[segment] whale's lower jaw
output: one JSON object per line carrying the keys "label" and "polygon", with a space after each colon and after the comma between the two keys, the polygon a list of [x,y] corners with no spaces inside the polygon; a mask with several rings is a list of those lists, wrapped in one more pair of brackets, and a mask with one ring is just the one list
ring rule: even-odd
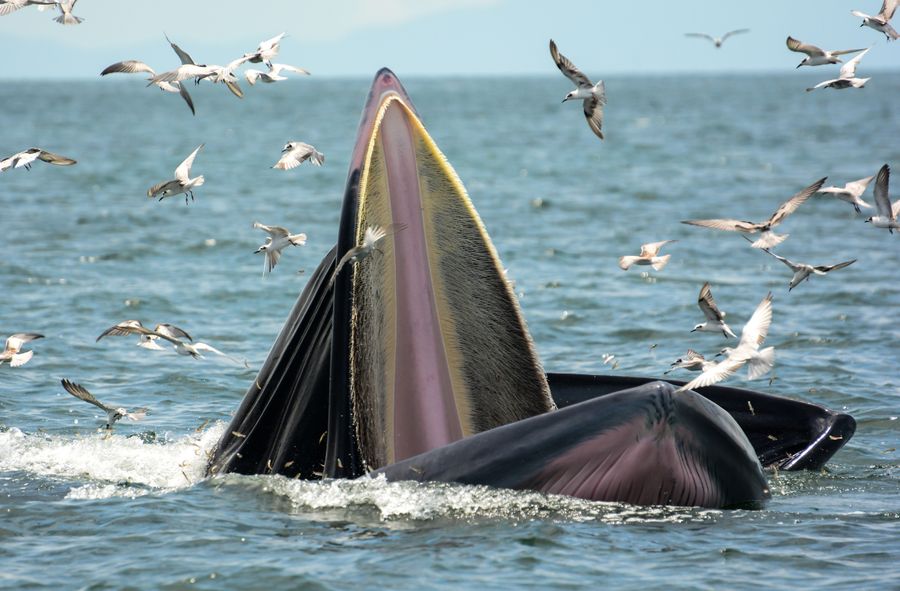
{"label": "whale's lower jaw", "polygon": [[[594,499],[647,504],[694,504],[717,507],[762,501],[768,495],[757,455],[775,464],[821,445],[822,434],[813,428],[789,446],[774,445],[788,428],[773,431],[774,415],[805,419],[816,414],[800,403],[769,403],[763,394],[754,393],[755,416],[739,425],[725,411],[691,392],[676,396],[666,384],[642,384],[628,393],[610,394],[615,378],[584,376],[584,381],[551,378],[554,395],[539,362],[514,295],[493,246],[460,181],[424,129],[403,87],[389,70],[378,72],[363,114],[349,172],[337,244],[313,274],[211,459],[208,472],[276,473],[298,478],[355,477],[380,469],[391,478],[414,478],[420,468],[424,478],[540,490]],[[335,271],[335,261],[356,246],[370,225],[393,229],[370,256]],[[556,411],[553,396],[574,403],[573,396],[587,403]],[[830,446],[830,453],[808,454],[808,466],[824,460],[840,446]]]}

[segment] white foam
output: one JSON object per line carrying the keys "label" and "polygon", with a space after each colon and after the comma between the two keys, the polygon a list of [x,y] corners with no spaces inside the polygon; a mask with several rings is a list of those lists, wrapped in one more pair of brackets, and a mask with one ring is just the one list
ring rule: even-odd
{"label": "white foam", "polygon": [[26,434],[15,428],[0,432],[0,471],[19,471],[37,475],[76,481],[66,498],[94,499],[118,496],[139,496],[150,492],[173,490],[190,486],[204,478],[208,455],[226,428],[225,423],[218,423],[199,433],[181,436],[171,440],[147,442],[138,437],[129,437],[114,432],[110,434],[99,432],[75,435]]}
{"label": "white foam", "polygon": [[558,518],[574,521],[601,521],[605,523],[709,521],[719,515],[719,511],[678,507],[640,507],[618,503],[601,503],[563,496],[488,487],[440,483],[389,482],[383,477],[350,480],[298,481],[279,476],[248,476],[228,475],[220,478],[227,484],[243,485],[261,488],[263,492],[287,499],[296,513],[353,508],[375,509],[383,522],[406,522],[410,520],[433,520],[439,518],[520,520]]}

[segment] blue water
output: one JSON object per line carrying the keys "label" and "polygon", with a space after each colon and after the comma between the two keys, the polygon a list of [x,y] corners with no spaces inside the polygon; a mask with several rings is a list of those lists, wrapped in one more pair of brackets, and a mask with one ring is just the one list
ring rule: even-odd
{"label": "blue water", "polygon": [[[579,105],[559,103],[569,84],[559,76],[530,79],[404,79],[428,130],[460,174],[508,270],[546,370],[659,375],[690,347],[711,355],[724,344],[716,335],[688,332],[702,318],[695,297],[706,280],[736,331],[770,289],[774,295],[774,319],[767,341],[776,347],[775,381],[731,382],[847,411],[858,419],[858,433],[821,473],[769,473],[774,498],[760,511],[642,508],[483,488],[370,481],[310,483],[269,476],[202,478],[207,456],[248,387],[308,276],[335,240],[347,165],[369,80],[305,80],[248,89],[243,102],[211,84],[191,89],[199,113],[193,118],[181,101],[130,78],[0,85],[0,154],[35,145],[79,160],[70,168],[46,166],[0,173],[0,289],[0,337],[23,330],[43,333],[27,366],[0,369],[0,588],[320,589],[699,588],[895,588],[900,580],[900,455],[897,451],[900,384],[900,283],[896,278],[900,237],[871,227],[844,202],[813,198],[781,226],[791,237],[777,249],[782,255],[817,265],[858,258],[856,264],[788,291],[789,269],[734,235],[682,225],[677,220],[701,217],[767,218],[787,197],[824,175],[839,185],[900,163],[900,73],[878,73],[864,90],[803,92],[823,74],[818,70],[773,76],[611,78],[603,144],[588,131]],[[201,360],[137,348],[133,337],[93,340],[109,325],[130,318],[175,324],[232,356],[248,360],[251,370],[214,355]],[[100,431],[100,413],[61,390],[62,376],[83,384],[104,402],[130,407],[150,406],[152,413],[140,423],[120,422],[111,437]],[[207,177],[190,206],[178,197],[157,203],[144,194],[202,142],[193,172]],[[308,233],[308,246],[291,249],[265,280],[255,220]],[[661,272],[620,271],[617,258],[661,239],[673,239],[671,264]],[[322,169],[271,170],[283,144],[291,138],[312,143],[327,155]]]}

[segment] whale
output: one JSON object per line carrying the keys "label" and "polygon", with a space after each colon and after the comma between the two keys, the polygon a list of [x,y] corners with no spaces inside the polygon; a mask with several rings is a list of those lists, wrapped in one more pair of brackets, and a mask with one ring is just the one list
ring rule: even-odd
{"label": "whale", "polygon": [[[544,370],[500,258],[459,177],[426,130],[409,95],[394,73],[384,68],[376,74],[364,106],[351,158],[335,246],[325,255],[297,299],[260,370],[209,458],[207,473],[275,474],[307,480],[366,477],[482,485],[566,495],[596,501],[723,508],[761,506],[770,496],[765,469],[819,469],[854,435],[853,417],[814,404],[752,390],[720,386],[677,392],[682,382],[655,378],[554,373]],[[363,240],[368,228],[394,228],[368,257],[340,267],[337,263]]]}

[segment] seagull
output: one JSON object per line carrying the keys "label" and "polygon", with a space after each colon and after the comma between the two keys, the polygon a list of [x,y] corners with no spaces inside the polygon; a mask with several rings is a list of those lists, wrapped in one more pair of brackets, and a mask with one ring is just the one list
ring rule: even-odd
{"label": "seagull", "polygon": [[203,174],[194,178],[190,178],[190,173],[193,162],[197,154],[205,145],[201,143],[175,170],[175,179],[159,183],[148,189],[147,194],[149,198],[154,198],[158,196],[160,201],[169,196],[182,193],[185,195],[185,202],[188,203],[188,194],[193,201],[194,197],[192,191],[193,188],[204,184],[205,180]]}
{"label": "seagull", "polygon": [[715,365],[715,362],[706,360],[704,356],[692,349],[688,349],[687,354],[683,357],[678,359],[670,365],[670,368],[664,372],[664,375],[669,373],[677,369],[685,369],[689,371],[704,371]]}
{"label": "seagull", "polygon": [[346,252],[338,262],[332,275],[329,281],[329,287],[333,284],[336,278],[344,266],[349,262],[359,263],[366,258],[375,250],[378,243],[385,238],[393,234],[406,228],[406,224],[392,224],[385,227],[379,226],[368,226],[364,232],[362,242],[358,245],[353,247]]}
{"label": "seagull", "polygon": [[794,274],[789,283],[789,292],[804,280],[808,280],[813,274],[820,275],[826,275],[828,272],[846,267],[854,263],[857,259],[846,261],[833,265],[823,265],[813,266],[803,263],[795,263],[764,248],[763,250],[783,263],[791,269]]}
{"label": "seagull", "polygon": [[265,252],[264,272],[263,275],[272,271],[278,262],[284,249],[289,245],[298,246],[304,246],[308,236],[304,233],[296,234],[292,235],[286,228],[278,226],[268,226],[255,221],[251,226],[255,229],[261,229],[269,234],[265,243],[258,248],[255,253]]}
{"label": "seagull", "polygon": [[321,166],[325,159],[324,155],[311,145],[303,142],[294,141],[290,141],[282,148],[282,156],[272,168],[287,170],[295,168],[307,160],[316,166]]}
{"label": "seagull", "polygon": [[877,31],[884,33],[888,41],[895,40],[900,36],[889,23],[900,1],[900,0],[884,0],[882,4],[880,12],[875,16],[871,16],[857,10],[850,11],[852,14],[863,19],[861,26],[867,26]]}
{"label": "seagull", "polygon": [[816,66],[820,65],[842,63],[842,60],[836,56],[863,51],[864,48],[843,50],[827,51],[813,45],[803,43],[789,35],[786,40],[787,48],[792,51],[804,53],[807,55],[796,68],[803,66]]}
{"label": "seagull", "polygon": [[820,88],[846,89],[851,87],[856,88],[862,88],[872,78],[858,78],[855,76],[856,72],[856,68],[862,58],[871,48],[864,50],[864,51],[845,63],[840,69],[838,78],[824,81],[812,87],[806,89],[807,92]]}
{"label": "seagull", "polygon": [[41,9],[45,9],[57,5],[57,0],[0,0],[0,16],[5,16],[20,9],[30,5],[37,5]]}
{"label": "seagull", "polygon": [[36,147],[33,147],[26,150],[22,151],[0,160],[0,173],[11,168],[24,168],[29,171],[32,165],[37,159],[52,164],[62,166],[68,166],[76,164],[76,160],[59,155]]}
{"label": "seagull", "polygon": [[190,341],[193,341],[192,337],[184,330],[174,325],[167,323],[161,323],[156,325],[152,331],[147,330],[139,320],[125,320],[107,329],[96,338],[96,342],[107,336],[123,336],[133,334],[140,334],[140,339],[137,345],[146,348],[156,350],[163,349],[155,342],[161,333],[169,336],[180,339],[185,338]]}
{"label": "seagull", "polygon": [[772,317],[772,297],[770,292],[759,304],[750,319],[743,327],[740,342],[736,348],[724,348],[717,356],[726,355],[725,359],[716,363],[711,363],[704,367],[701,375],[679,388],[677,392],[696,389],[717,383],[729,377],[744,365],[748,366],[748,379],[753,380],[767,373],[774,364],[774,347],[769,347],[760,351],[759,347],[766,338]]}
{"label": "seagull", "polygon": [[78,0],[63,0],[54,2],[56,3],[60,11],[61,15],[55,18],[55,22],[65,25],[76,25],[81,23],[85,19],[73,15],[72,11]]}
{"label": "seagull", "polygon": [[672,242],[677,242],[677,240],[663,240],[665,241],[643,244],[641,247],[641,253],[637,256],[623,256],[619,258],[619,267],[623,270],[628,270],[633,264],[642,265],[650,265],[654,270],[659,271],[663,269],[668,262],[671,255],[657,256],[661,248],[665,245]]}
{"label": "seagull", "polygon": [[867,219],[865,221],[871,223],[878,228],[887,228],[891,234],[895,230],[900,230],[900,221],[897,220],[900,215],[900,198],[892,204],[889,197],[889,186],[890,168],[886,163],[878,172],[874,192],[876,210],[878,214]]}
{"label": "seagull", "polygon": [[251,53],[244,54],[244,57],[251,63],[265,63],[271,69],[273,65],[270,60],[277,55],[280,49],[280,41],[286,34],[284,32],[272,38],[261,42],[255,51]]}
{"label": "seagull", "polygon": [[819,180],[799,192],[783,203],[769,219],[763,222],[752,222],[728,219],[685,220],[681,223],[728,231],[735,231],[750,234],[761,232],[760,238],[751,244],[755,248],[770,248],[784,241],[789,235],[777,235],[771,230],[792,213],[813,194],[820,189],[827,177]]}
{"label": "seagull", "polygon": [[63,378],[60,382],[66,391],[75,397],[98,407],[107,413],[106,429],[111,430],[114,424],[123,417],[133,421],[137,421],[142,419],[149,413],[149,409],[145,408],[139,408],[129,411],[124,408],[107,406],[99,401],[85,388],[79,384],[75,383]]}
{"label": "seagull", "polygon": [[204,358],[201,352],[210,352],[225,357],[238,364],[249,367],[246,360],[238,360],[203,342],[189,343],[181,339],[192,340],[188,333],[171,324],[157,324],[154,330],[146,329],[139,320],[127,320],[112,326],[96,338],[97,342],[106,336],[121,336],[133,334],[144,335],[163,339],[171,343],[176,353],[185,356],[190,356],[196,359]]}
{"label": "seagull", "polygon": [[861,195],[865,192],[868,186],[875,176],[873,175],[858,180],[846,183],[843,188],[833,186],[821,188],[818,193],[832,195],[837,198],[853,205],[857,213],[861,212],[860,207],[870,208],[873,206],[861,199]]}
{"label": "seagull", "polygon": [[249,69],[244,72],[245,77],[247,81],[252,87],[258,80],[265,83],[273,83],[279,81],[283,81],[289,79],[281,75],[282,71],[297,73],[297,74],[310,75],[307,70],[286,64],[275,63],[271,64],[268,71],[264,71],[253,69]]}
{"label": "seagull", "polygon": [[698,300],[698,305],[703,312],[707,319],[704,323],[698,324],[693,328],[691,332],[699,331],[704,332],[722,332],[726,338],[737,337],[724,321],[726,314],[719,310],[712,296],[709,283],[705,282],[699,293]]}
{"label": "seagull", "polygon": [[5,348],[0,354],[0,366],[5,361],[9,361],[11,367],[19,367],[27,363],[33,357],[33,351],[21,352],[21,347],[26,343],[37,339],[44,338],[43,335],[35,333],[15,333],[8,337],[5,343]]}
{"label": "seagull", "polygon": [[558,52],[555,42],[550,39],[550,53],[559,70],[578,87],[566,95],[562,102],[575,99],[583,99],[583,110],[589,126],[594,133],[602,140],[604,136],[601,130],[603,119],[603,107],[606,103],[605,85],[602,79],[595,84],[586,76],[569,60]]}
{"label": "seagull", "polygon": [[[152,77],[156,77],[156,72],[150,66],[143,62],[136,60],[125,60],[107,66],[99,75],[103,76],[114,73],[148,73]],[[178,81],[171,82],[161,81],[152,83],[165,92],[178,93],[187,104],[194,115],[195,113],[195,108],[191,97],[183,83]]]}
{"label": "seagull", "polygon": [[708,40],[713,43],[716,48],[721,48],[722,44],[732,35],[748,33],[750,29],[737,29],[726,33],[721,37],[715,37],[711,35],[703,33],[685,33],[685,36],[690,37],[703,38]]}

